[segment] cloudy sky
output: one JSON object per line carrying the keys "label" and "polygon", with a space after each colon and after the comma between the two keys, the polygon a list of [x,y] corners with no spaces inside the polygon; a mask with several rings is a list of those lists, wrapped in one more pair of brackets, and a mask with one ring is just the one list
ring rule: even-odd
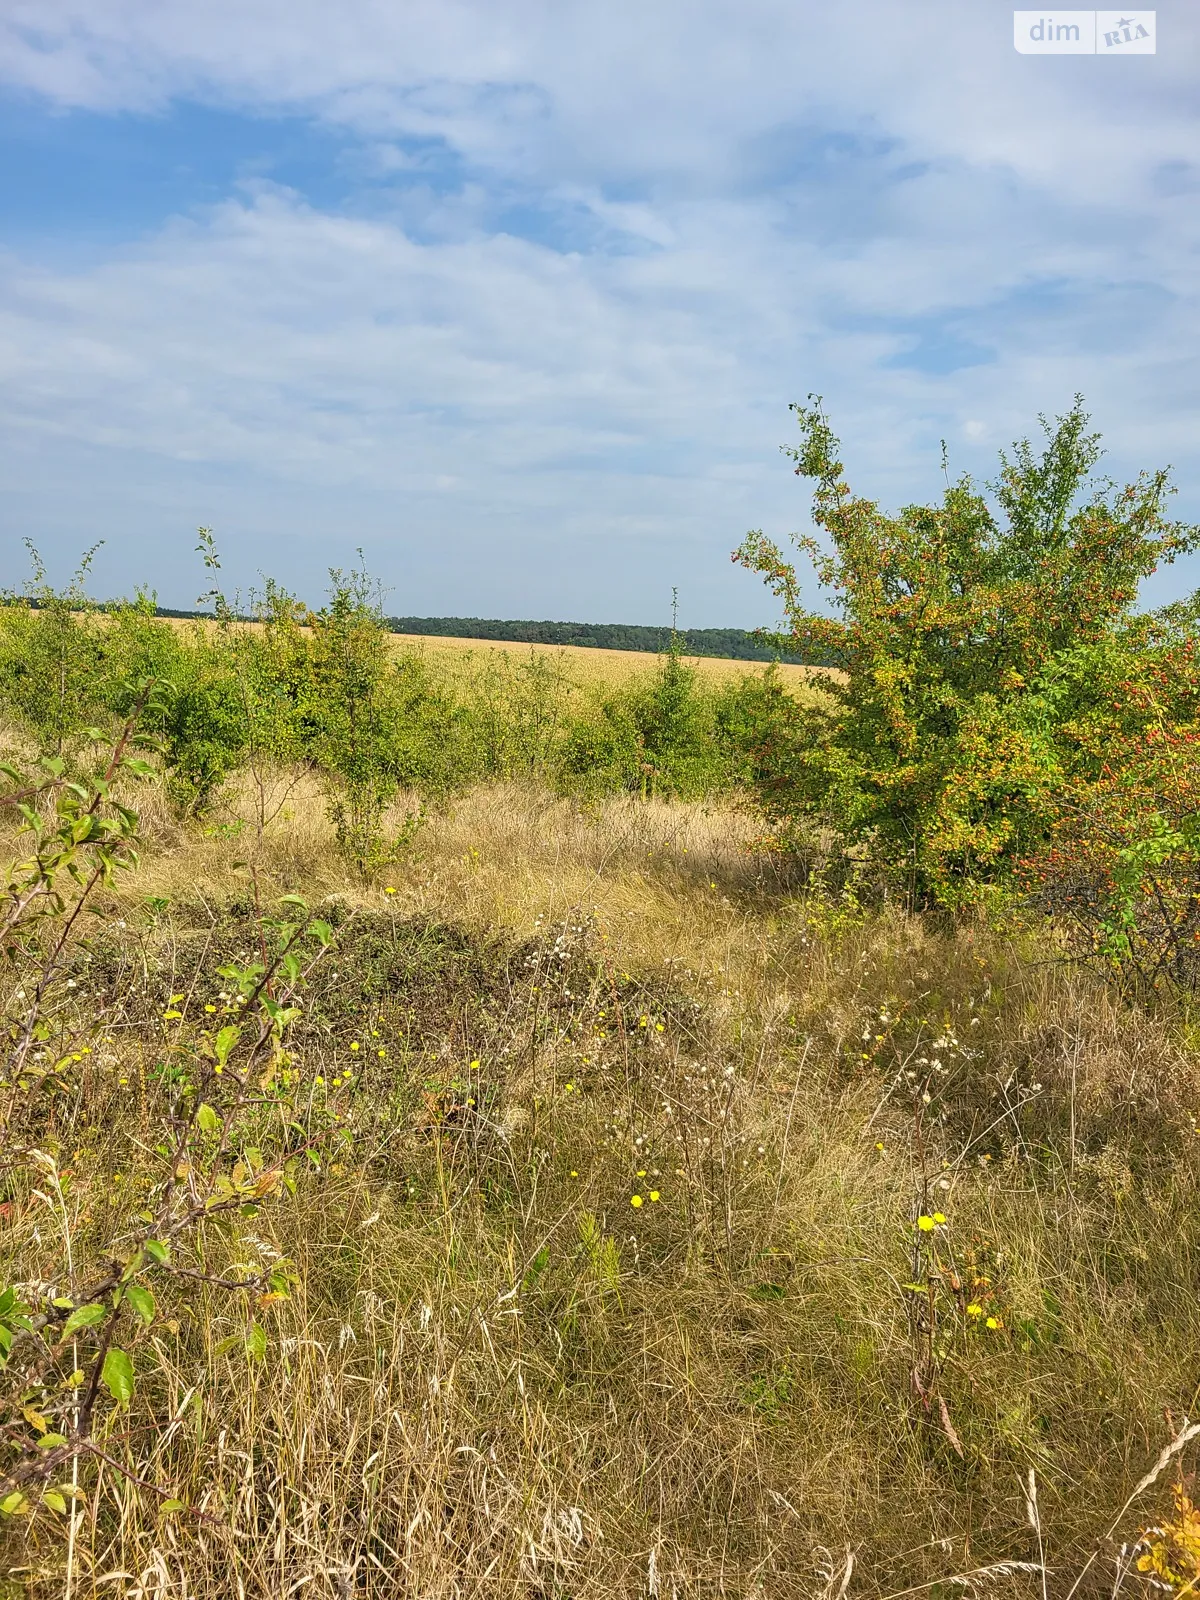
{"label": "cloudy sky", "polygon": [[[783,537],[806,522],[805,493],[778,452],[792,433],[788,402],[823,393],[856,487],[893,504],[938,493],[938,439],[948,440],[952,469],[990,476],[997,450],[1084,391],[1116,475],[1171,462],[1180,489],[1175,514],[1200,521],[1200,258],[1200,10],[1179,0],[1158,12],[1158,55],[1116,59],[1017,55],[1010,6],[970,0],[239,0],[4,0],[0,7],[0,585],[19,584],[29,536],[61,577],[79,550],[102,538],[93,587],[108,595],[148,584],[165,604],[189,605],[206,585],[194,549],[196,524],[213,526],[231,588],[269,572],[311,598],[360,545],[394,612],[657,622],[677,585],[685,625],[773,622],[772,602],[727,556],[750,526]],[[1195,563],[1154,580],[1153,602],[1200,584]]]}

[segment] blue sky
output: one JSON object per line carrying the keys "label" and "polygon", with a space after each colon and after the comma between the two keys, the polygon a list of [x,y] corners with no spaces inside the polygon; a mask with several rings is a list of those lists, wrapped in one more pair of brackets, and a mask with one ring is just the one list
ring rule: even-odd
{"label": "blue sky", "polygon": [[[1200,151],[1200,15],[1180,3],[1158,11],[1159,54],[1132,59],[1017,56],[1009,9],[985,0],[846,0],[832,8],[801,0],[338,0],[9,0],[0,23],[0,585],[19,584],[29,536],[59,576],[98,538],[95,589],[109,595],[147,584],[166,604],[189,605],[206,585],[194,549],[196,524],[213,526],[231,588],[268,573],[310,597],[362,547],[395,612],[663,622],[676,585],[685,625],[754,625],[775,620],[761,586],[727,559],[749,526],[782,538],[807,523],[805,494],[781,457],[792,400],[823,393],[856,487],[892,505],[938,493],[940,438],[955,468],[989,476],[999,450],[1084,391],[1117,476],[1171,462],[1180,517],[1199,521]],[[1195,562],[1156,577],[1146,599],[1158,602],[1200,584]]]}

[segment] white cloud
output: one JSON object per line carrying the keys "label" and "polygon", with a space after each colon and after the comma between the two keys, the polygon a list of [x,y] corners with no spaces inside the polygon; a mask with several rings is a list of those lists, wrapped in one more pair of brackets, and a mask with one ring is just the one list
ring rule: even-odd
{"label": "white cloud", "polygon": [[[1196,124],[1186,96],[1198,27],[1191,12],[1160,12],[1161,56],[1120,62],[1016,57],[1007,8],[935,2],[919,9],[870,0],[822,9],[774,0],[618,0],[604,8],[568,0],[343,1],[11,0],[0,25],[0,60],[9,82],[65,106],[162,111],[176,98],[313,115],[353,131],[378,173],[396,175],[395,211],[358,217],[320,210],[288,190],[260,183],[76,270],[11,256],[0,264],[0,342],[14,501],[65,527],[84,481],[139,563],[172,501],[205,494],[259,551],[295,531],[290,558],[306,576],[323,564],[318,521],[341,504],[383,563],[420,572],[434,610],[439,553],[478,596],[445,609],[514,609],[654,616],[682,564],[709,622],[764,615],[751,580],[730,573],[722,558],[750,522],[781,532],[802,519],[802,499],[773,448],[787,433],[786,401],[821,388],[847,438],[847,462],[867,490],[894,499],[934,490],[939,436],[986,471],[997,447],[1084,388],[1123,468],[1174,457],[1194,502],[1200,481],[1187,457],[1196,422],[1196,213],[1188,177]],[[466,176],[458,189],[403,191],[426,162],[412,138],[443,140]],[[938,372],[904,357],[941,339],[977,345],[995,361]],[[573,248],[505,230],[503,204],[514,195],[563,229]]]}

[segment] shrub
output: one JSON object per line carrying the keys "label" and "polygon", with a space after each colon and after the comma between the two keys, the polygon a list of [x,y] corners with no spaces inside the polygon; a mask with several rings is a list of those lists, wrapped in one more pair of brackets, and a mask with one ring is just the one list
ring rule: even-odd
{"label": "shrub", "polygon": [[1070,779],[1075,750],[1062,740],[1078,709],[1060,664],[1074,652],[1102,646],[1128,621],[1141,578],[1200,542],[1200,530],[1166,519],[1167,472],[1146,473],[1122,490],[1090,478],[1100,448],[1079,400],[1054,425],[1041,418],[1047,444],[1039,457],[1027,440],[1002,457],[994,509],[966,477],[948,484],[940,506],[909,506],[893,517],[851,491],[821,406],[795,407],[803,442],[790,452],[797,475],[814,480],[814,520],[833,546],[825,552],[814,538],[797,539],[842,615],[822,615],[805,608],[795,569],[760,531],[750,533],[733,558],[761,574],[784,605],[791,650],[824,652],[846,675],[833,690],[841,713],[796,764],[788,785],[793,812],[826,818],[848,847],[867,845],[914,902],[955,906],[979,899],[1010,879],[1015,860],[1046,836],[1055,799]]}
{"label": "shrub", "polygon": [[1059,731],[1069,778],[1056,797],[1046,839],[1022,865],[1036,906],[1060,919],[1074,954],[1141,998],[1166,988],[1195,989],[1200,981],[1200,679],[1191,615],[1178,610],[1135,620],[1113,638],[1063,657],[1045,692],[1061,697],[1074,711]]}
{"label": "shrub", "polygon": [[722,740],[719,718],[720,697],[700,681],[696,669],[682,658],[682,641],[674,634],[671,648],[646,682],[635,682],[601,701],[596,711],[577,720],[565,738],[561,760],[562,780],[567,787],[593,793],[627,791],[643,795],[691,799],[731,788],[737,763],[734,745],[736,718],[729,720],[728,737]]}
{"label": "shrub", "polygon": [[85,554],[68,587],[59,593],[48,583],[45,568],[35,547],[27,542],[33,566],[33,580],[24,594],[7,593],[0,597],[0,705],[33,733],[44,749],[62,757],[67,744],[95,721],[103,706],[101,629],[94,606],[86,597],[85,580],[96,546]]}

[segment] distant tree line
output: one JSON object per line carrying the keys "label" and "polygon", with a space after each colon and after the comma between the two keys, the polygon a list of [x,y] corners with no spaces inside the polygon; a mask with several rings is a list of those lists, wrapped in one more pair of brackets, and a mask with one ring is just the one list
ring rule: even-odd
{"label": "distant tree line", "polygon": [[[639,625],[443,617],[389,617],[386,624],[394,633],[567,646],[580,646],[662,654],[671,647],[671,628]],[[820,664],[795,653],[778,653],[754,634],[734,627],[679,630],[688,655],[760,661],[780,660],[792,664]]]}

